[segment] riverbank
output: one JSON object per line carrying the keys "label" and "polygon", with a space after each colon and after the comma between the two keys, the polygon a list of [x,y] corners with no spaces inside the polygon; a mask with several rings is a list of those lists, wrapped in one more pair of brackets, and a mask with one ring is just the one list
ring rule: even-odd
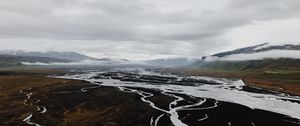
{"label": "riverbank", "polygon": [[265,70],[253,71],[220,71],[214,70],[198,69],[192,68],[194,69],[180,69],[174,70],[178,73],[180,73],[184,75],[193,76],[205,76],[223,78],[238,79],[242,79],[245,83],[247,85],[276,91],[300,96],[300,71],[285,70],[279,70],[269,71]]}

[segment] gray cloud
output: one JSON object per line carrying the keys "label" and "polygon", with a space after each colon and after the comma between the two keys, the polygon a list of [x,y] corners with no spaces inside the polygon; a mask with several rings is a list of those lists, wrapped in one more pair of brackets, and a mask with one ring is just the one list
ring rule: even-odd
{"label": "gray cloud", "polygon": [[[135,0],[42,0],[0,0],[0,44],[10,48],[15,45],[7,43],[6,40],[25,43],[32,47],[29,49],[36,48],[32,43],[38,43],[45,44],[44,49],[50,49],[73,50],[97,52],[101,53],[105,52],[111,52],[122,53],[120,52],[137,53],[200,56],[234,43],[224,36],[230,30],[253,24],[258,21],[280,20],[297,17],[299,16],[300,8],[300,0],[226,0],[222,1],[214,0],[192,0],[188,2],[180,0],[165,0],[157,1]],[[68,45],[68,47],[60,47],[61,44]],[[28,40],[36,41],[30,43]]]}

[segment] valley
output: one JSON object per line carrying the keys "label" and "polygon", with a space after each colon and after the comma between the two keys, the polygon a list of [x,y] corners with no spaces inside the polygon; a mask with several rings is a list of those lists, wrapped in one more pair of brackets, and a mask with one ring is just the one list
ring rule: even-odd
{"label": "valley", "polygon": [[[241,80],[191,76],[181,76],[164,73],[165,74],[154,72],[160,70],[148,68],[98,68],[92,69],[79,69],[75,70],[69,69],[64,70],[51,68],[36,69],[16,70],[11,71],[12,75],[6,75],[7,71],[0,76],[1,88],[1,96],[0,101],[5,104],[1,104],[1,125],[74,125],[125,125],[143,125],[158,126],[173,125],[177,126],[194,125],[237,125],[262,126],[267,125],[290,126],[299,125],[297,108],[299,107],[300,99],[298,96],[291,96],[282,93],[248,87]],[[289,106],[287,110],[280,106]],[[276,102],[276,106],[272,105]]]}

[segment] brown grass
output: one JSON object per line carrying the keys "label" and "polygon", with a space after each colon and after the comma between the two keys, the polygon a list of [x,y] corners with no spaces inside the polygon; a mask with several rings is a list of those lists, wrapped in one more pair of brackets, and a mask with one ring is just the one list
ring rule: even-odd
{"label": "brown grass", "polygon": [[295,84],[283,83],[274,81],[258,79],[246,78],[244,79],[243,79],[246,84],[252,86],[263,88],[276,91],[290,93],[288,94],[292,94],[300,96],[300,86],[299,84]]}
{"label": "brown grass", "polygon": [[[20,90],[27,90],[31,88],[36,90],[37,89],[41,91],[46,91],[47,87],[54,86],[70,84],[82,83],[82,81],[78,81],[61,79],[50,78],[41,76],[33,75],[3,75],[1,76],[0,77],[0,110],[0,125],[24,125],[24,122],[22,121],[29,113],[35,109],[24,105],[24,99],[26,98],[26,94],[20,93]],[[35,92],[35,94],[40,94],[37,92]]]}

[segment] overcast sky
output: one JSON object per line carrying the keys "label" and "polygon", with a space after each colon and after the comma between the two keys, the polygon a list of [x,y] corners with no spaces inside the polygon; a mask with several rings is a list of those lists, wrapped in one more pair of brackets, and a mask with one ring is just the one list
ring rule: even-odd
{"label": "overcast sky", "polygon": [[181,56],[189,56],[194,57],[206,55],[226,50],[267,42],[274,44],[280,44],[285,43],[296,44],[300,44],[300,0],[0,0],[0,50],[21,49],[25,50],[40,51],[50,50],[55,51],[75,51],[98,57],[102,57],[125,58],[131,60],[142,60],[150,58]]}

